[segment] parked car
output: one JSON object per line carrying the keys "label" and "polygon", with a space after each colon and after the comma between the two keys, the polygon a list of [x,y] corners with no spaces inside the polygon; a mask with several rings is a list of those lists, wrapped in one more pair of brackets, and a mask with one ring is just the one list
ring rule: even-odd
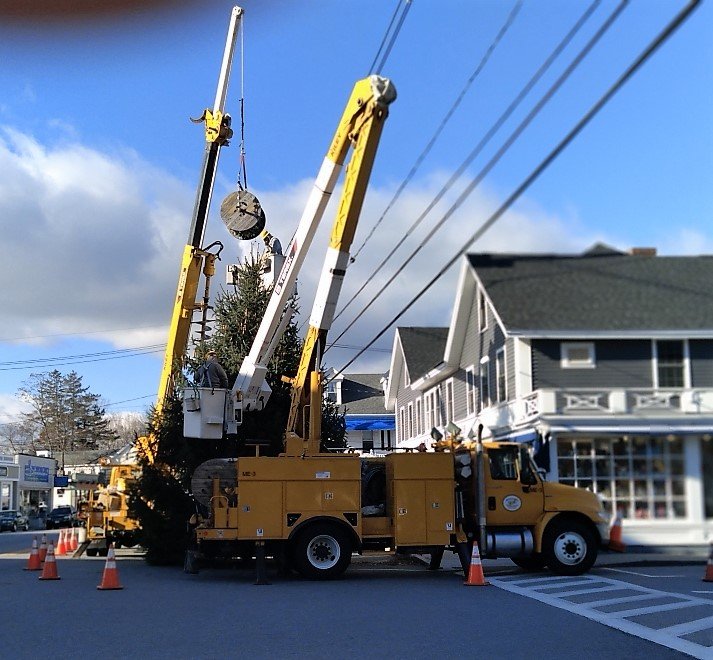
{"label": "parked car", "polygon": [[22,513],[16,510],[5,510],[0,513],[0,531],[8,530],[17,531],[21,529],[25,531],[29,530],[29,519]]}
{"label": "parked car", "polygon": [[70,506],[61,506],[53,509],[46,515],[45,524],[46,529],[76,526],[80,524],[77,517],[76,510]]}

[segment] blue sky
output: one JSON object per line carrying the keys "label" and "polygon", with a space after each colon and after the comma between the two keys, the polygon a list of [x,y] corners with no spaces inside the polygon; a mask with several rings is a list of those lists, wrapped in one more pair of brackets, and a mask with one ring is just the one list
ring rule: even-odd
{"label": "blue sky", "polygon": [[[204,144],[202,128],[187,121],[212,104],[232,1],[104,2],[70,0],[54,16],[22,0],[5,0],[0,7],[0,222],[3,238],[0,349],[0,422],[10,421],[20,406],[14,394],[31,373],[43,370],[47,358],[64,358],[55,366],[65,373],[74,368],[93,392],[103,396],[110,410],[146,410],[155,393],[182,248],[186,240]],[[472,251],[579,252],[599,239],[620,248],[655,245],[662,254],[713,253],[710,220],[713,210],[713,9],[705,2]],[[245,0],[244,49],[237,51],[227,106],[238,126],[240,89],[244,89],[248,184],[264,205],[271,230],[287,243],[353,83],[368,73],[397,0]],[[399,89],[381,143],[355,246],[362,242],[465,85],[513,7],[514,1],[415,0],[383,71]],[[633,0],[595,49],[423,253],[339,343],[362,347],[528,174],[686,2],[670,0]],[[437,143],[348,274],[342,300],[361,283],[417,217],[558,42],[590,4],[589,0],[526,0],[510,28],[461,102]],[[602,0],[589,22],[463,178],[470,181],[618,3]],[[399,322],[403,325],[447,325],[454,300],[455,268]],[[238,172],[238,139],[222,153],[213,209],[235,185]],[[301,279],[302,306],[308,311],[325,246],[318,237]],[[351,369],[369,371],[387,369],[392,330]],[[246,247],[234,244],[214,212],[207,237],[226,243],[224,264],[235,261]],[[394,258],[394,269],[449,206],[442,202]],[[328,365],[340,368],[354,352],[334,350]],[[136,347],[141,356],[94,355]]]}

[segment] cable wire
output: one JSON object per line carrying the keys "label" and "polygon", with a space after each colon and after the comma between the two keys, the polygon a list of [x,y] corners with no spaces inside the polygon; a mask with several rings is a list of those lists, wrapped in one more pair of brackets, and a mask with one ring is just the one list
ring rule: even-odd
{"label": "cable wire", "polygon": [[[337,341],[358,321],[425,246],[472,192],[477,187],[550,100],[608,30],[628,4],[630,0],[621,0],[615,9],[579,52],[563,72],[548,89],[508,137],[504,143],[459,196],[456,201],[427,234],[424,238],[364,307],[335,339]],[[482,148],[485,141],[489,139],[496,130],[496,123],[466,159],[416,222],[420,222],[451,187]]]}
{"label": "cable wire", "polygon": [[[483,235],[541,175],[623,86],[680,26],[699,5],[701,0],[691,0],[643,51],[636,59],[619,77],[567,134],[550,152],[503,203],[464,244],[463,246],[407,304],[366,346],[371,346],[397,322],[454,264],[460,258],[465,255],[470,245]],[[342,373],[364,353],[363,349],[341,368],[336,373]]]}
{"label": "cable wire", "polygon": [[[522,0],[517,1],[493,41],[488,48],[456,99],[442,120],[436,131],[414,163],[409,172],[360,246],[353,255],[352,260],[355,260],[372,237],[384,218],[399,198],[404,189],[410,182],[418,171],[424,160],[430,152],[457,108],[462,101],[470,87],[479,75],[487,63],[495,49],[510,28],[522,5]],[[339,316],[355,298],[351,298],[344,306],[335,318]],[[354,297],[364,288],[362,288]]]}
{"label": "cable wire", "polygon": [[[65,366],[77,364],[84,364],[124,358],[154,354],[163,352],[165,348],[159,348],[152,350],[143,350],[121,355],[111,355],[104,357],[97,357],[90,359],[82,359],[82,356],[78,356],[80,359],[62,358],[54,358],[57,360],[70,359],[66,362],[57,361],[43,364],[26,364],[22,366],[14,366],[0,367],[0,372],[4,371],[21,370],[38,369],[53,368],[59,366]],[[42,362],[40,360],[28,362]]]}
{"label": "cable wire", "polygon": [[403,9],[397,26],[394,31],[387,48],[377,68],[376,63],[385,46],[401,8],[401,0],[397,0],[396,7],[389,24],[369,70],[370,75],[373,73],[380,74],[400,31],[411,4],[411,0],[405,0]]}

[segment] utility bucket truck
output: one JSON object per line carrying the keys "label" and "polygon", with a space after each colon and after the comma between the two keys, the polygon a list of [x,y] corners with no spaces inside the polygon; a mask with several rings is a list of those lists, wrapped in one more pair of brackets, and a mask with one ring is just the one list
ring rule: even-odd
{"label": "utility bucket truck", "polygon": [[[192,573],[200,557],[257,557],[259,567],[265,554],[280,558],[283,564],[312,579],[336,578],[347,569],[353,553],[369,549],[431,554],[437,566],[445,549],[457,552],[465,571],[475,541],[484,557],[509,557],[522,566],[532,568],[548,565],[556,573],[575,575],[588,570],[595,561],[599,545],[608,539],[607,516],[594,493],[543,481],[524,447],[515,443],[484,443],[479,436],[462,440],[457,432],[434,444],[435,451],[420,453],[395,453],[380,459],[363,459],[355,454],[320,453],[322,384],[321,358],[349,260],[349,253],[380,136],[396,91],[389,80],[374,75],[356,83],[328,150],[277,279],[261,325],[232,389],[190,387],[184,390],[184,433],[187,437],[215,439],[234,432],[242,420],[242,410],[261,410],[271,393],[265,381],[268,361],[294,310],[289,306],[296,278],[350,148],[352,152],[317,291],[298,371],[291,379],[292,401],[282,454],[276,457],[257,456],[210,460],[199,467],[194,476],[192,491],[202,510],[193,520],[194,538],[185,566]],[[251,222],[243,215],[240,230],[255,236],[265,218]],[[229,211],[222,216],[230,229],[233,219]]]}

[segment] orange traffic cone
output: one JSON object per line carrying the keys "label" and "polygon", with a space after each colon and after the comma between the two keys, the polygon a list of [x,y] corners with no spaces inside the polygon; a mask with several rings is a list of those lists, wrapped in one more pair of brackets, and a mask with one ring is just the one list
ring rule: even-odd
{"label": "orange traffic cone", "polygon": [[76,551],[78,548],[78,529],[74,528],[72,530],[71,541],[69,550],[72,552]]}
{"label": "orange traffic cone", "polygon": [[24,570],[29,571],[35,571],[42,570],[42,564],[39,555],[37,538],[36,536],[33,540],[30,554],[27,565]]}
{"label": "orange traffic cone", "polygon": [[66,536],[66,531],[63,527],[62,529],[60,529],[58,544],[54,554],[57,556],[61,556],[65,555],[67,551]]}
{"label": "orange traffic cone", "polygon": [[103,574],[101,584],[96,588],[99,590],[119,590],[124,588],[119,582],[118,572],[116,564],[114,545],[111,544],[108,551],[107,558]]}
{"label": "orange traffic cone", "polygon": [[53,543],[50,542],[47,552],[42,574],[39,579],[42,580],[57,580],[61,579],[58,575],[56,562]]}
{"label": "orange traffic cone", "polygon": [[705,582],[713,582],[713,542],[711,542],[708,560],[705,574],[703,580]]}
{"label": "orange traffic cone", "polygon": [[465,586],[484,586],[489,584],[484,577],[479,551],[477,542],[474,542],[472,552],[471,561],[468,574],[467,579],[464,583]]}
{"label": "orange traffic cone", "polygon": [[610,530],[610,538],[608,546],[609,549],[618,552],[625,552],[626,546],[622,541],[622,516],[618,511],[615,516],[613,524]]}
{"label": "orange traffic cone", "polygon": [[45,561],[47,553],[47,538],[46,534],[43,534],[41,540],[39,551],[39,557],[41,562]]}

